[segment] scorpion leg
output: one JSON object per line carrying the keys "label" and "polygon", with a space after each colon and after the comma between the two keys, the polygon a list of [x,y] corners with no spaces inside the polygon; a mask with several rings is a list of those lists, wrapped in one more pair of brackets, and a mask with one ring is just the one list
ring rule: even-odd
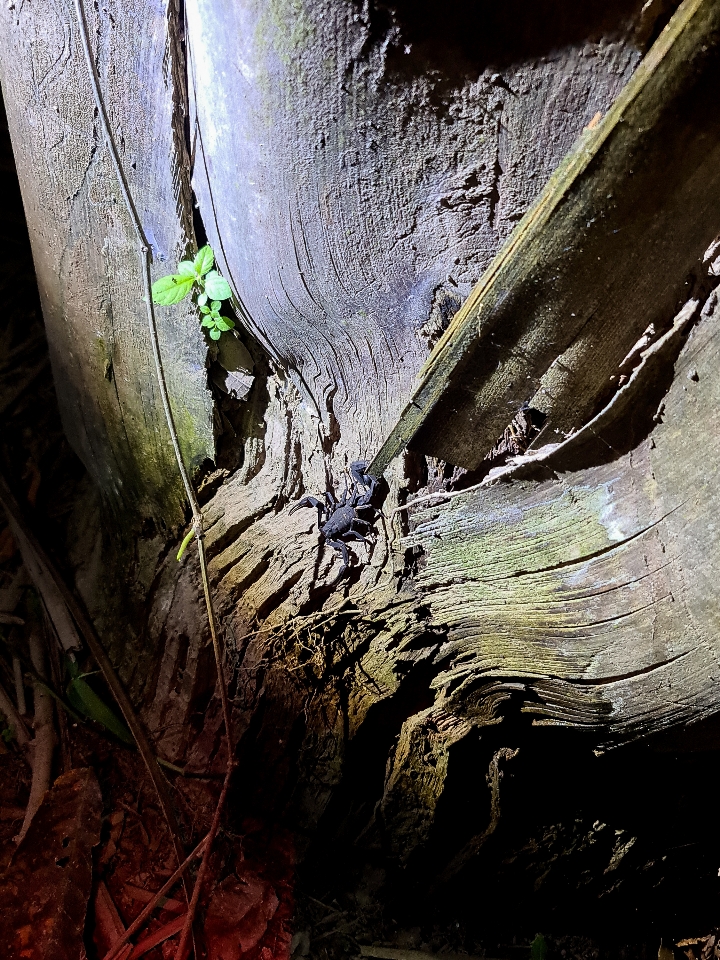
{"label": "scorpion leg", "polygon": [[345,572],[349,565],[349,552],[345,543],[340,540],[327,539],[325,543],[331,546],[336,550],[340,552],[343,558],[343,564],[338,575],[338,579]]}
{"label": "scorpion leg", "polygon": [[361,525],[368,530],[372,530],[373,528],[371,523],[359,517],[357,517],[352,520],[351,525],[351,529],[353,529],[352,525]]}
{"label": "scorpion leg", "polygon": [[351,529],[347,531],[344,535],[345,537],[354,539],[360,541],[369,545],[372,545],[372,541],[371,541],[357,531]]}
{"label": "scorpion leg", "polygon": [[326,512],[326,508],[321,501],[314,497],[310,496],[306,496],[292,506],[289,512],[291,514],[297,510],[304,507],[315,507],[318,512],[318,526],[322,526],[322,515]]}

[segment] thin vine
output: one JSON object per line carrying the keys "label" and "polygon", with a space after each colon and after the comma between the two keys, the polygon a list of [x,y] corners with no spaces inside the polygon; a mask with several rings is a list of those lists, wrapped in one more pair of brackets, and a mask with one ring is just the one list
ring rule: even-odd
{"label": "thin vine", "polygon": [[[182,960],[186,952],[203,879],[207,871],[208,860],[219,825],[222,811],[235,765],[230,721],[227,689],[218,637],[217,621],[210,587],[204,543],[203,519],[198,500],[183,459],[169,397],[157,330],[151,281],[151,249],[131,195],[109,122],[96,65],[89,42],[89,33],[82,0],[74,0],[80,38],[88,70],[91,88],[99,120],[124,201],[137,239],[142,270],[143,290],[152,350],[164,413],[177,465],[192,513],[194,533],[196,537],[203,590],[216,665],[223,716],[228,757],[225,779],[206,844],[175,959]],[[212,264],[201,274],[193,262],[193,276],[187,275],[188,284],[184,297],[196,283],[203,282],[203,294],[214,295],[208,288]],[[219,327],[214,323],[209,335]],[[179,864],[183,861],[176,849]],[[215,302],[225,298],[215,296]],[[201,266],[208,261],[206,254]],[[217,279],[228,285],[218,275]],[[207,306],[205,300],[200,306]]]}

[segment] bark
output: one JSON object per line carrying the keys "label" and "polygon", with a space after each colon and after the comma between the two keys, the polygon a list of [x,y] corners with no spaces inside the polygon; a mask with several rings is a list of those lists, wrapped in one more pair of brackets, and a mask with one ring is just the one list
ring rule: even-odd
{"label": "bark", "polygon": [[[563,2],[556,11],[560,34],[535,22],[529,3],[496,17],[454,3],[446,17],[422,6],[317,2],[221,5],[208,0],[188,3],[188,56],[196,161],[193,181],[210,239],[245,306],[250,330],[276,362],[301,398],[293,401],[283,485],[287,496],[324,487],[337,464],[374,456],[398,415],[429,349],[581,130],[598,111],[604,112],[637,63],[638,50],[617,35],[636,9],[633,4],[577,15]],[[274,453],[271,436],[260,453],[257,441],[245,444],[250,465]],[[519,12],[528,17],[527,36],[513,36]],[[488,40],[475,47],[466,39],[475,32]],[[447,31],[446,44],[434,43],[436,30]],[[616,40],[600,41],[604,30]]]}
{"label": "bark", "polygon": [[[386,839],[405,857],[428,837],[446,780],[451,747],[473,732],[521,712],[538,724],[572,727],[592,733],[596,744],[607,747],[709,716],[716,711],[717,608],[710,574],[718,560],[715,485],[706,465],[715,455],[708,423],[716,404],[720,310],[714,295],[698,318],[695,304],[683,311],[672,330],[607,409],[571,439],[520,464],[516,470],[437,505],[420,507],[411,532],[403,537],[399,513],[380,536],[369,564],[349,583],[335,589],[319,614],[309,613],[340,561],[318,543],[313,515],[268,512],[246,532],[224,539],[230,506],[246,515],[252,509],[230,485],[215,505],[227,507],[209,531],[212,572],[226,610],[236,669],[235,708],[246,773],[266,807],[289,805],[295,820],[312,831],[342,779],[345,755],[393,699],[401,717],[385,732],[389,769],[378,795]],[[177,721],[170,687],[155,690],[157,727]],[[188,759],[208,754],[210,719]],[[161,676],[175,660],[168,648]],[[407,552],[417,568],[412,577]],[[191,564],[182,579],[195,576]]]}
{"label": "bark", "polygon": [[[182,492],[157,391],[141,287],[140,257],[98,125],[72,6],[56,0],[40,9],[23,2],[6,5],[0,16],[4,41],[0,73],[32,248],[64,430],[103,495],[107,515],[120,527],[150,518],[160,524],[175,524],[182,515]],[[161,4],[149,2],[122,8],[86,6],[106,102],[135,202],[151,243],[158,276],[168,272],[167,261],[174,265],[192,241],[191,207],[183,134],[182,90],[177,83],[178,62],[176,11]],[[204,345],[193,311],[181,304],[160,315],[162,346],[167,362],[177,424],[186,458],[195,468],[212,453],[211,410],[205,387]]]}
{"label": "bark", "polygon": [[580,429],[613,391],[619,366],[649,326],[661,331],[677,305],[703,287],[698,260],[716,235],[720,216],[720,118],[715,95],[720,79],[720,10],[714,3],[684,3],[605,116],[597,115],[559,166],[534,205],[459,311],[418,377],[414,390],[391,434],[371,462],[370,471],[379,474],[405,446],[475,470],[508,423],[508,413],[528,404],[546,416],[542,434],[533,444]]}

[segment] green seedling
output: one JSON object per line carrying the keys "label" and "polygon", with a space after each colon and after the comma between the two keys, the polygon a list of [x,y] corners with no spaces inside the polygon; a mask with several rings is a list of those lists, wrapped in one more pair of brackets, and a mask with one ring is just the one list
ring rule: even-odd
{"label": "green seedling", "polygon": [[214,255],[211,246],[207,245],[199,250],[193,261],[183,261],[178,264],[178,272],[158,279],[152,286],[152,294],[153,302],[160,305],[170,305],[178,303],[190,294],[195,294],[197,305],[203,317],[202,326],[208,329],[210,337],[214,340],[218,340],[223,332],[231,330],[235,325],[233,320],[220,314],[223,300],[228,300],[233,296],[230,286],[214,267]]}
{"label": "green seedling", "polygon": [[183,540],[176,557],[177,561],[180,562],[185,552],[191,541],[195,535],[194,529],[191,529],[190,531]]}
{"label": "green seedling", "polygon": [[209,307],[205,304],[199,305],[200,312],[203,313],[202,326],[209,329],[209,335],[214,340],[219,340],[221,333],[234,328],[234,323],[231,319],[221,316],[219,312],[222,304],[217,300],[212,300]]}

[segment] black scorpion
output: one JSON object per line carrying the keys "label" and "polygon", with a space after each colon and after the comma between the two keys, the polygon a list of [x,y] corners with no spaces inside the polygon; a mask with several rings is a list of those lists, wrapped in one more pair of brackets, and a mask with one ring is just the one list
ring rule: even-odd
{"label": "black scorpion", "polygon": [[347,489],[340,500],[336,500],[331,491],[325,491],[325,503],[315,497],[305,496],[292,507],[290,514],[303,507],[315,507],[318,512],[318,527],[324,542],[340,552],[343,558],[343,564],[337,577],[342,576],[349,566],[349,552],[345,540],[357,540],[367,544],[372,543],[355,528],[364,528],[366,532],[372,530],[372,524],[358,515],[360,511],[375,510],[371,503],[379,479],[365,472],[368,462],[357,461],[350,464],[350,471],[353,481],[351,488]]}

